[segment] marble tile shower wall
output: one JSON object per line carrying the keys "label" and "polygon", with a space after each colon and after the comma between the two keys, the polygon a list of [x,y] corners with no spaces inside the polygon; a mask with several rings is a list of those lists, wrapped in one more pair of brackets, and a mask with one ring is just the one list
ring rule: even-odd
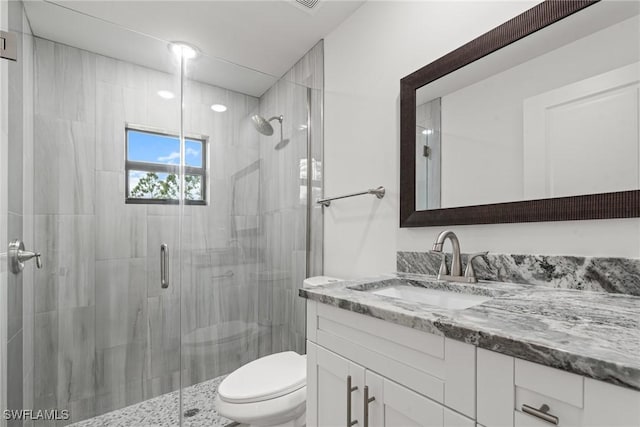
{"label": "marble tile shower wall", "polygon": [[[258,355],[258,333],[251,333],[241,325],[257,325],[256,284],[247,279],[257,268],[257,225],[258,208],[239,211],[234,199],[255,198],[255,186],[234,185],[233,175],[259,161],[258,139],[245,119],[259,107],[257,98],[190,81],[185,92],[185,132],[209,135],[210,157],[209,205],[185,207],[181,225],[179,206],[124,205],[124,123],[131,123],[179,131],[179,102],[162,100],[155,93],[162,88],[179,94],[179,75],[170,75],[38,38],[35,44],[35,169],[35,244],[45,255],[45,265],[35,276],[35,408],[69,408],[74,422],[177,389],[180,385],[180,335],[185,343],[183,364],[185,386],[218,376]],[[171,249],[171,288],[161,291],[159,284],[159,244],[166,241]],[[203,344],[233,333],[240,339],[241,347],[203,349]],[[230,109],[223,115],[215,115],[209,107],[214,101],[226,104]],[[229,271],[233,272],[233,277],[213,278]],[[183,264],[179,264],[181,243]]]}
{"label": "marble tile shower wall", "polygon": [[[271,137],[260,136],[261,182],[262,186],[260,196],[261,228],[259,244],[264,256],[264,264],[258,276],[259,293],[261,301],[259,316],[262,321],[271,321],[271,342],[269,348],[261,348],[262,353],[293,350],[303,354],[305,350],[305,301],[298,297],[298,291],[306,275],[306,236],[307,216],[306,181],[309,175],[313,180],[313,201],[322,194],[322,175],[323,132],[322,125],[323,85],[323,41],[313,48],[281,79],[260,98],[260,113],[265,117],[284,115],[284,137],[291,141],[278,151],[274,148],[280,139],[278,129]],[[309,276],[322,274],[322,209],[313,204],[311,219],[311,262]],[[311,132],[313,167],[307,166],[307,132]],[[311,128],[307,129],[307,88],[311,88]]]}
{"label": "marble tile shower wall", "polygon": [[[17,1],[8,3],[8,14],[9,30],[17,34],[19,61],[8,63],[8,91],[7,95],[8,117],[8,160],[5,171],[8,175],[6,181],[10,184],[7,188],[7,238],[2,240],[4,245],[9,241],[19,237],[30,249],[33,244],[33,228],[31,224],[33,216],[33,78],[33,37],[21,2]],[[28,262],[23,272],[16,275],[3,269],[2,275],[6,274],[7,294],[7,375],[6,379],[7,407],[11,409],[21,409],[25,407],[32,407],[33,401],[33,272],[34,264]],[[23,424],[14,420],[6,423],[10,426]]]}

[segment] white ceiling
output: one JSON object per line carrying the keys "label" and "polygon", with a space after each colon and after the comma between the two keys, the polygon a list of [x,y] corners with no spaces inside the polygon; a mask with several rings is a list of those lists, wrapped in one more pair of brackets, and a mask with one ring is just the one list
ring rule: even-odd
{"label": "white ceiling", "polygon": [[32,0],[24,2],[34,35],[120,59],[169,72],[175,67],[168,56],[167,41],[184,41],[197,46],[205,56],[198,58],[192,78],[252,95],[259,96],[290,68],[312,47],[355,11],[366,0],[320,0],[313,10],[308,11],[290,0],[262,0],[256,1],[236,0],[220,1],[216,0],[122,1],[83,0],[59,1]]}

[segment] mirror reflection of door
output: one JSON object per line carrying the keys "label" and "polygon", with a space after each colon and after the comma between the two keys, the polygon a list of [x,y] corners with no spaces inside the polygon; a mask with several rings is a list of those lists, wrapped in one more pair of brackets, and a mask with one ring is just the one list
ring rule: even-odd
{"label": "mirror reflection of door", "polygon": [[524,196],[531,199],[640,189],[640,63],[635,63],[528,98],[524,102]]}

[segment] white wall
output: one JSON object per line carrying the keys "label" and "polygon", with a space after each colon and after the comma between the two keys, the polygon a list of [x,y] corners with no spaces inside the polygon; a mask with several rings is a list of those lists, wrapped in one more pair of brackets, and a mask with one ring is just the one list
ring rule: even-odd
{"label": "white wall", "polygon": [[[399,229],[399,82],[401,78],[534,5],[535,1],[472,2],[392,1],[368,1],[325,39],[325,192],[328,196],[383,185],[387,188],[387,195],[381,202],[371,197],[353,198],[334,203],[325,212],[325,274],[346,277],[366,276],[395,271],[395,254],[397,250],[427,251],[441,228]],[[543,223],[483,225],[450,227],[460,236],[463,252],[486,250],[497,253],[529,253],[640,257],[640,219]]]}

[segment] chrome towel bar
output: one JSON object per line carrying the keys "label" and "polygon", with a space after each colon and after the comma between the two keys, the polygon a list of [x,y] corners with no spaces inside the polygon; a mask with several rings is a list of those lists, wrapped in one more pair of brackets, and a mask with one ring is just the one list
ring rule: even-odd
{"label": "chrome towel bar", "polygon": [[330,207],[331,201],[339,199],[347,198],[357,196],[369,194],[375,195],[378,199],[382,199],[385,194],[385,187],[381,186],[374,189],[369,189],[365,191],[340,196],[322,199],[317,200],[316,204],[320,204],[326,207]]}

